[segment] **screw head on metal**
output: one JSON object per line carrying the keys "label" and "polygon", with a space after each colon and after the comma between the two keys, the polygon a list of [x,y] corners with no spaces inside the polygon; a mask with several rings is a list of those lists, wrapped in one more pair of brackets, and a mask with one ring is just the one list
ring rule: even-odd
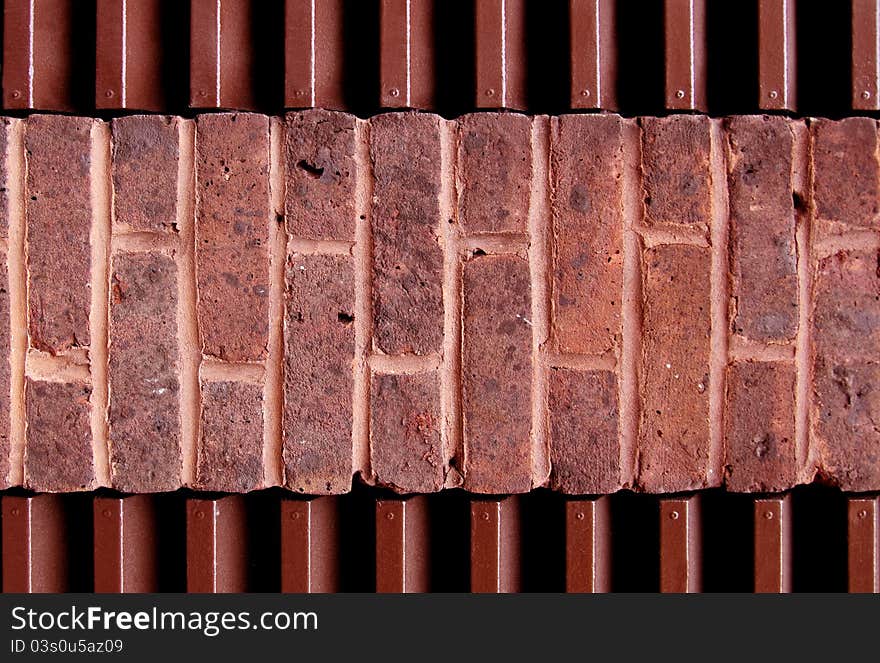
{"label": "screw head on metal", "polygon": [[675,96],[679,99],[683,99],[685,95],[684,91],[682,90],[677,90],[675,94]]}
{"label": "screw head on metal", "polygon": [[482,515],[482,519],[486,521],[487,521],[491,518],[490,517],[488,512],[484,512]]}
{"label": "screw head on metal", "polygon": [[389,90],[389,93],[391,97],[397,97],[401,94],[398,88],[394,87]]}
{"label": "screw head on metal", "polygon": [[109,509],[104,509],[102,513],[103,516],[107,518],[111,517],[111,513]]}
{"label": "screw head on metal", "polygon": [[16,99],[21,98],[22,94],[20,90],[13,90],[11,94],[12,97]]}
{"label": "screw head on metal", "polygon": [[764,513],[764,518],[768,520],[772,520],[774,517],[773,511],[769,511],[769,510]]}
{"label": "screw head on metal", "polygon": [[206,516],[205,515],[204,511],[198,510],[195,514],[197,518],[202,519]]}
{"label": "screw head on metal", "polygon": [[298,520],[301,518],[301,514],[298,512],[292,512],[291,515],[291,519],[294,520]]}
{"label": "screw head on metal", "polygon": [[775,90],[771,90],[768,95],[770,99],[777,99],[778,95],[778,92]]}
{"label": "screw head on metal", "polygon": [[589,97],[590,95],[591,94],[589,89],[583,89],[580,94],[584,97]]}
{"label": "screw head on metal", "polygon": [[583,520],[584,518],[585,517],[583,512],[579,512],[576,514],[576,518],[579,520]]}
{"label": "screw head on metal", "polygon": [[16,507],[15,507],[11,509],[11,515],[16,516],[18,516],[20,512],[18,508]]}
{"label": "screw head on metal", "polygon": [[675,520],[679,519],[679,512],[676,510],[670,512],[669,517],[670,519]]}
{"label": "screw head on metal", "polygon": [[486,96],[491,97],[495,95],[495,90],[492,88],[490,88],[485,91]]}
{"label": "screw head on metal", "polygon": [[109,89],[105,91],[105,96],[108,98],[112,98],[114,95],[115,94],[113,90],[111,89]]}
{"label": "screw head on metal", "polygon": [[393,520],[394,518],[395,517],[393,512],[390,512],[386,514],[386,518],[389,520]]}
{"label": "screw head on metal", "polygon": [[871,95],[871,92],[867,90],[864,90],[861,95],[863,99],[868,100],[866,99],[870,99]]}
{"label": "screw head on metal", "polygon": [[295,89],[294,95],[297,97],[301,97],[305,96],[305,91],[301,89],[297,89],[296,91]]}
{"label": "screw head on metal", "polygon": [[858,517],[861,519],[865,519],[863,518],[867,517],[867,511],[863,509],[858,512]]}

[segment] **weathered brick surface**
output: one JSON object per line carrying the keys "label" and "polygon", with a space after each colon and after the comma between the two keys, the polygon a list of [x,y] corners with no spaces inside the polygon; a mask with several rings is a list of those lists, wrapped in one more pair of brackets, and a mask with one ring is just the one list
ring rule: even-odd
{"label": "weathered brick surface", "polygon": [[8,134],[11,130],[12,122],[9,118],[0,118],[0,157],[0,197],[0,237],[8,238],[9,220],[8,210],[9,202],[9,175],[6,158],[9,146],[8,141],[9,139]]}
{"label": "weathered brick surface", "polygon": [[371,465],[378,484],[391,487],[401,492],[432,492],[442,489],[444,480],[444,464],[440,438],[441,420],[438,377],[435,372],[411,375],[373,375],[371,391]]}
{"label": "weathered brick surface", "polygon": [[371,123],[371,156],[374,177],[372,218],[373,256],[373,337],[376,348],[387,354],[426,354],[440,349],[443,332],[442,271],[443,258],[438,239],[440,220],[440,118],[434,115],[403,113],[378,116]]}
{"label": "weathered brick surface", "polygon": [[138,231],[167,231],[176,229],[178,164],[179,156],[179,119],[173,117],[151,116],[130,116],[112,120],[112,171],[114,198],[114,222],[117,227],[125,227]]}
{"label": "weathered brick surface", "polygon": [[94,480],[92,441],[90,426],[90,402],[91,388],[85,384],[44,382],[27,379],[26,384],[26,407],[27,429],[25,456],[25,486],[36,491],[60,492],[73,491],[91,488]]}
{"label": "weathered brick surface", "polygon": [[90,196],[90,133],[93,123],[91,119],[60,116],[35,115],[27,121],[25,140],[27,156],[27,206],[29,327],[31,346],[56,355],[74,346],[89,345],[91,200]]}
{"label": "weathered brick surface", "polygon": [[551,487],[569,494],[600,494],[614,492],[620,488],[620,465],[618,429],[619,415],[617,377],[612,371],[586,371],[558,368],[550,371],[549,398],[552,472]]}
{"label": "weathered brick surface", "polygon": [[741,492],[768,492],[785,490],[793,486],[796,480],[795,437],[795,368],[793,364],[778,362],[755,362],[733,362],[727,369],[726,407],[724,416],[725,432],[725,463],[727,470],[726,486],[731,490]]}
{"label": "weathered brick surface", "polygon": [[792,134],[788,120],[782,117],[749,117],[736,117],[728,121],[729,151],[728,155],[730,214],[730,254],[732,278],[732,300],[731,323],[735,333],[760,342],[779,342],[791,340],[796,333],[798,314],[795,231],[795,215],[791,177]]}
{"label": "weathered brick surface", "polygon": [[354,327],[354,276],[351,258],[335,256],[308,256],[293,254],[288,258],[285,333],[285,351],[283,455],[287,487],[305,493],[341,493],[349,490],[352,472],[352,414]]}
{"label": "weathered brick surface", "polygon": [[643,251],[643,335],[641,361],[640,392],[642,410],[639,433],[640,483],[644,489],[653,492],[671,492],[705,487],[709,440],[708,394],[709,390],[710,311],[709,288],[710,253],[708,249],[683,245],[665,245]]}
{"label": "weathered brick surface", "polygon": [[286,118],[286,209],[287,229],[291,236],[313,239],[353,240],[356,220],[355,195],[357,171],[355,142],[356,118],[349,114],[323,110],[310,110],[288,114]]}
{"label": "weathered brick surface", "polygon": [[880,372],[877,360],[880,349],[880,280],[877,251],[840,252],[819,261],[814,283],[813,348],[813,397],[811,417],[811,442],[820,454],[820,475],[847,490],[863,491],[876,489],[880,482],[880,397],[876,387]]}
{"label": "weathered brick surface", "polygon": [[462,408],[464,424],[465,488],[479,493],[527,492],[531,483],[531,456],[530,439],[531,417],[531,291],[528,262],[519,257],[486,255],[473,258],[464,264],[463,308]]}
{"label": "weathered brick surface", "polygon": [[202,382],[202,402],[201,435],[199,443],[196,484],[198,488],[219,491],[242,492],[259,488],[263,482],[263,389],[260,385],[238,382],[223,381],[219,382]]}
{"label": "weathered brick surface", "polygon": [[557,351],[584,354],[602,354],[619,347],[623,255],[622,242],[621,133],[623,122],[618,116],[568,115],[553,120],[551,168],[553,180],[552,293],[552,325],[554,346]]}
{"label": "weathered brick surface", "polygon": [[172,257],[154,253],[133,254],[122,253],[114,256],[112,263],[110,299],[109,401],[109,427],[111,480],[114,487],[125,492],[169,491],[179,487],[181,466],[179,394],[180,365],[177,344],[177,270]]}
{"label": "weathered brick surface", "polygon": [[[1,359],[10,356],[11,343],[10,338],[10,305],[8,275],[7,265],[0,261],[0,488],[5,488],[8,484],[10,441],[10,393],[11,371],[10,361]],[[6,217],[5,207],[0,212],[0,217]]]}
{"label": "weathered brick surface", "polygon": [[459,195],[460,222],[467,232],[524,232],[527,225],[532,170],[531,161],[531,117],[508,113],[479,113],[464,116],[458,120],[459,142]]}
{"label": "weathered brick surface", "polygon": [[253,114],[227,114],[199,115],[196,134],[197,201],[197,257],[199,304],[199,326],[205,353],[228,361],[250,361],[264,358],[268,341],[269,271],[268,242],[270,211],[268,175],[269,143],[269,121],[265,116]]}
{"label": "weathered brick surface", "polygon": [[677,115],[664,118],[643,118],[641,122],[642,130],[642,160],[645,212],[644,225],[656,227],[681,227],[699,231],[707,235],[711,217],[710,140],[711,121],[707,116],[685,115]]}
{"label": "weathered brick surface", "polygon": [[849,227],[858,228],[877,227],[878,197],[877,122],[868,118],[847,118],[840,121],[833,121],[820,119],[812,121],[810,126],[813,139],[813,158],[814,200],[817,218],[815,227],[817,232],[838,232]]}

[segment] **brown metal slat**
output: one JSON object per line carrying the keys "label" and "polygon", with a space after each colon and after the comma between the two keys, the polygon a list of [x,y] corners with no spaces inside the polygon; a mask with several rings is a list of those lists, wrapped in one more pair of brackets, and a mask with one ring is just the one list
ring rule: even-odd
{"label": "brown metal slat", "polygon": [[853,497],[848,500],[848,591],[854,593],[880,593],[880,504],[880,498],[874,497],[867,498]]}
{"label": "brown metal slat", "polygon": [[707,108],[706,69],[706,13],[705,0],[664,0],[665,75],[665,104],[668,109],[706,112]]}
{"label": "brown metal slat", "polygon": [[29,497],[2,496],[2,588],[4,593],[56,593],[68,591],[70,584],[69,569],[67,561],[68,551],[67,525],[61,495],[43,494]]}
{"label": "brown metal slat", "polygon": [[187,591],[191,593],[227,593],[244,592],[248,590],[248,571],[247,530],[245,498],[239,494],[215,499],[188,499],[186,507]]}
{"label": "brown metal slat", "polygon": [[256,104],[254,66],[256,44],[252,38],[253,33],[251,3],[246,0],[191,0],[190,105],[197,108],[215,108],[245,110],[255,110]]}
{"label": "brown metal slat", "polygon": [[758,11],[759,71],[759,108],[766,110],[794,111],[796,106],[795,0],[759,0]]}
{"label": "brown metal slat", "polygon": [[524,111],[527,107],[527,88],[526,84],[527,70],[525,42],[526,38],[526,23],[525,0],[480,0],[475,6],[476,72],[476,107],[484,109],[498,108]]}
{"label": "brown metal slat", "polygon": [[159,591],[159,561],[157,547],[157,534],[159,525],[156,497],[148,495],[135,495],[127,497],[96,497],[93,502],[94,544],[94,591],[101,593],[149,593]]}
{"label": "brown metal slat", "polygon": [[874,111],[880,109],[880,100],[878,100],[878,88],[880,88],[880,0],[852,0],[852,105],[854,110]]}
{"label": "brown metal slat", "polygon": [[686,498],[664,498],[660,500],[660,591],[664,593],[688,593],[701,591],[701,573],[702,569],[701,544],[700,499],[697,494]]}
{"label": "brown metal slat", "polygon": [[616,82],[615,13],[615,0],[569,0],[569,11],[571,86],[571,105],[572,109],[597,110],[617,110]]}
{"label": "brown metal slat", "polygon": [[381,0],[380,9],[380,105],[385,108],[405,108],[432,109],[435,104],[434,40],[433,36],[434,0]]}
{"label": "brown metal slat", "polygon": [[5,108],[17,110],[32,109],[59,111],[71,111],[75,109],[74,70],[77,64],[75,58],[71,56],[75,30],[76,3],[70,0],[4,0],[3,73],[3,103]]}
{"label": "brown metal slat", "polygon": [[782,497],[755,499],[754,504],[754,572],[755,582],[754,591],[758,593],[788,593],[792,591],[792,520],[790,499],[787,495]]}
{"label": "brown metal slat", "polygon": [[430,590],[429,526],[427,497],[423,496],[415,496],[405,499],[382,499],[376,501],[376,591],[380,593],[422,593]]}
{"label": "brown metal slat", "polygon": [[286,0],[285,7],[285,108],[300,108],[319,107],[338,110],[347,109],[344,74],[344,52],[345,38],[343,18],[344,0]]}
{"label": "brown metal slat", "polygon": [[471,505],[471,591],[477,593],[514,593],[521,590],[521,548],[520,505],[518,496],[510,496],[505,498],[472,500]]}
{"label": "brown metal slat", "polygon": [[162,52],[162,0],[97,0],[95,106],[99,109],[116,109],[158,111],[165,109],[166,101],[163,91]]}
{"label": "brown metal slat", "polygon": [[280,511],[281,523],[281,591],[287,593],[330,593],[340,591],[339,524],[339,497],[327,496],[308,499],[299,499],[291,497],[282,498]]}
{"label": "brown metal slat", "polygon": [[598,593],[611,591],[611,522],[609,496],[590,499],[572,499],[566,502],[566,591],[570,593]]}

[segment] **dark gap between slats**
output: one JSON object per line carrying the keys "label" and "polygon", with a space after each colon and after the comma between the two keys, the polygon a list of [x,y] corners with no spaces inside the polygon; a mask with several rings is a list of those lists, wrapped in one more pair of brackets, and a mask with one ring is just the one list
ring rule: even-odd
{"label": "dark gap between slats", "polygon": [[618,80],[616,81],[620,114],[631,116],[638,115],[659,115],[664,113],[664,88],[665,82],[664,61],[663,0],[643,0],[637,3],[626,0],[618,0],[616,7],[617,19],[616,36],[618,59]]}
{"label": "dark gap between slats", "polygon": [[707,95],[710,114],[715,115],[758,113],[759,80],[758,75],[758,9],[757,0],[746,0],[738,2],[722,2],[709,0],[706,10],[707,72]]}
{"label": "dark gap between slats", "polygon": [[728,493],[718,490],[711,490],[701,493],[702,520],[703,592],[752,592],[754,587],[754,545],[753,512],[754,496]]}
{"label": "dark gap between slats", "polygon": [[796,5],[797,58],[796,62],[797,94],[797,115],[804,116],[836,117],[854,114],[851,107],[851,59],[852,55],[851,2],[828,2],[800,1]]}
{"label": "dark gap between slats", "polygon": [[621,491],[611,497],[611,588],[613,592],[658,592],[660,587],[659,570],[659,503],[656,496],[637,494],[627,491]]}
{"label": "dark gap between slats", "polygon": [[845,592],[847,588],[847,515],[846,496],[836,488],[812,484],[798,487],[791,491],[792,505],[793,592]]}

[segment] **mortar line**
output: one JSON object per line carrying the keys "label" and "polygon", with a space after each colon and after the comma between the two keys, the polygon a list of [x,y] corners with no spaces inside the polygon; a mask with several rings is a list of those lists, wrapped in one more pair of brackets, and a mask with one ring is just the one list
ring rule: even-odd
{"label": "mortar line", "polygon": [[180,420],[181,484],[185,485],[195,485],[198,454],[198,443],[201,418],[201,400],[199,378],[201,358],[201,343],[199,338],[195,256],[195,216],[196,212],[195,161],[195,121],[180,119],[178,125],[179,151],[177,186],[176,222],[179,233],[179,249],[177,253],[178,279],[178,308],[177,315],[180,364]]}
{"label": "mortar line", "polygon": [[355,334],[353,372],[352,469],[354,474],[359,473],[363,479],[368,480],[372,477],[370,450],[370,375],[367,359],[372,344],[371,339],[372,311],[371,302],[372,293],[371,286],[372,242],[371,233],[372,169],[369,140],[369,122],[364,120],[357,120],[356,137],[356,153],[357,171],[355,197],[356,218],[355,229],[355,243],[352,250],[355,279]]}
{"label": "mortar line", "polygon": [[115,226],[112,231],[111,244],[111,254],[124,253],[152,253],[159,252],[167,254],[173,254],[177,247],[178,238],[175,233],[149,231],[143,232],[133,232],[119,233]]}
{"label": "mortar line", "polygon": [[227,362],[210,357],[204,357],[199,368],[199,378],[201,383],[214,382],[240,382],[259,385],[263,385],[267,381],[268,373],[267,367],[261,362]]}
{"label": "mortar line", "polygon": [[368,357],[368,365],[372,373],[391,374],[415,374],[435,372],[441,368],[441,356],[435,352],[425,355],[393,355],[373,354]]}
{"label": "mortar line", "polygon": [[795,414],[795,461],[799,482],[811,482],[816,464],[809,441],[810,386],[812,382],[810,321],[811,317],[811,306],[810,302],[812,262],[810,248],[811,221],[815,211],[813,203],[813,172],[811,160],[811,135],[804,121],[793,121],[790,126],[792,133],[792,190],[800,194],[806,210],[795,208],[796,222],[797,278],[798,292],[798,326],[795,357],[796,375]]}
{"label": "mortar line", "polygon": [[111,138],[109,124],[97,120],[92,123],[90,158],[90,195],[92,216],[90,233],[91,255],[91,288],[89,362],[92,392],[90,397],[91,407],[90,417],[94,463],[95,480],[98,486],[111,486],[108,410],[109,402],[108,363],[109,359],[109,302],[110,246],[113,206],[112,175],[110,169]]}
{"label": "mortar line", "polygon": [[550,475],[550,444],[548,408],[549,404],[549,386],[548,371],[543,360],[543,351],[549,337],[550,319],[549,284],[550,272],[548,240],[551,210],[550,157],[550,122],[547,116],[535,116],[531,124],[532,176],[530,186],[530,200],[528,214],[529,247],[528,254],[530,267],[532,319],[532,388],[531,465],[532,487],[546,485]]}
{"label": "mortar line", "polygon": [[443,253],[442,295],[444,316],[443,325],[442,364],[439,377],[441,401],[441,443],[445,473],[444,486],[449,488],[460,486],[462,482],[463,454],[461,428],[461,288],[461,262],[459,256],[459,222],[457,214],[457,197],[456,174],[457,170],[456,125],[454,121],[440,120],[440,149],[441,177],[439,198],[440,216],[440,229],[439,236]]}
{"label": "mortar line", "polygon": [[283,466],[282,447],[284,330],[285,322],[285,270],[287,254],[287,241],[284,217],[285,186],[283,152],[284,125],[282,118],[274,117],[270,121],[270,164],[269,169],[271,202],[269,223],[270,229],[269,324],[268,355],[266,360],[264,390],[265,413],[263,459],[264,481],[267,486],[283,485]]}
{"label": "mortar line", "polygon": [[710,120],[710,168],[711,190],[710,207],[711,211],[710,234],[711,256],[710,289],[710,317],[711,321],[709,381],[709,429],[710,437],[706,471],[707,486],[718,486],[723,482],[724,450],[724,406],[726,394],[726,376],[728,360],[728,267],[729,201],[726,159],[724,151],[725,141],[721,120]]}
{"label": "mortar line", "polygon": [[621,311],[622,345],[618,376],[620,425],[620,483],[622,487],[635,487],[638,475],[638,439],[640,410],[639,383],[639,359],[641,351],[642,317],[641,302],[641,240],[636,228],[642,223],[643,215],[641,185],[641,129],[635,120],[622,120],[621,138],[623,145],[623,156],[621,186],[623,229],[623,293]]}
{"label": "mortar line", "polygon": [[24,484],[24,469],[26,434],[25,389],[25,365],[29,339],[28,334],[26,233],[26,178],[27,168],[24,141],[25,120],[8,120],[6,161],[7,165],[8,211],[8,242],[7,263],[9,290],[10,322],[10,439],[8,483],[13,486]]}
{"label": "mortar line", "polygon": [[[287,248],[291,253],[295,253],[303,255],[330,256],[342,256],[347,257],[352,256],[355,244],[355,242],[334,240],[318,240],[295,237],[289,237]],[[283,200],[279,209],[283,209]],[[283,180],[281,185],[283,188]]]}

